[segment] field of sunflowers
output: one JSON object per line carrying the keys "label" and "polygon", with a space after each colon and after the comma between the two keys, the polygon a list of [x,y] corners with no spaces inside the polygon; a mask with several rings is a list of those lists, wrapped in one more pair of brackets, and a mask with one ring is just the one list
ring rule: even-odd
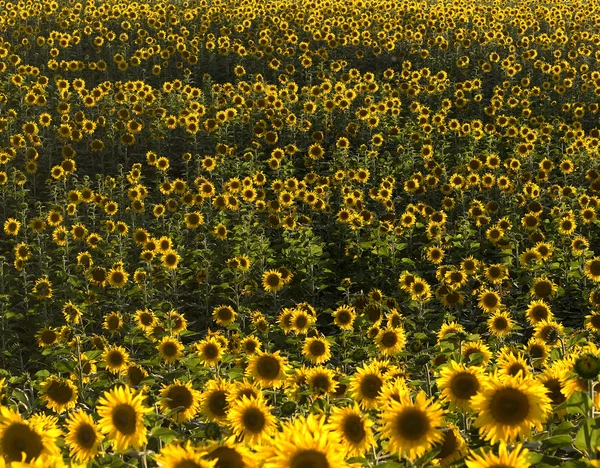
{"label": "field of sunflowers", "polygon": [[84,0],[0,0],[0,468],[121,467],[211,468],[508,467],[600,467],[600,13],[599,0]]}

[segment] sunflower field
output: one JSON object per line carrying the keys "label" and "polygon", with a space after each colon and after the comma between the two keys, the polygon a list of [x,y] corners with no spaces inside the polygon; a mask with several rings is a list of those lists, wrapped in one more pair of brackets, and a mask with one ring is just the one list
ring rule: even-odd
{"label": "sunflower field", "polygon": [[217,468],[600,467],[600,1],[593,0],[0,0],[0,468],[120,467]]}

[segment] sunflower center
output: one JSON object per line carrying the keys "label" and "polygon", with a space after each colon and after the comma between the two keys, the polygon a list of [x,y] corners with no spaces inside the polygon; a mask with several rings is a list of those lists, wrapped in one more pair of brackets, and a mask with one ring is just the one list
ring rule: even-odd
{"label": "sunflower center", "polygon": [[366,398],[370,399],[374,399],[378,396],[383,385],[383,381],[379,376],[372,374],[365,376],[362,380],[360,384],[360,388],[361,392]]}
{"label": "sunflower center", "polygon": [[124,362],[124,357],[123,355],[120,351],[116,350],[110,352],[107,357],[107,361],[111,366],[116,367],[120,367]]}
{"label": "sunflower center", "polygon": [[128,377],[131,385],[135,386],[139,384],[143,379],[145,377],[143,372],[142,372],[140,368],[136,367],[130,367],[128,370]]}
{"label": "sunflower center", "polygon": [[71,387],[66,383],[53,381],[49,386],[47,391],[47,395],[54,401],[60,404],[64,404],[69,402],[73,396],[73,391]]}
{"label": "sunflower center", "polygon": [[77,430],[76,439],[79,445],[87,449],[91,449],[96,441],[96,433],[94,429],[91,425],[87,424],[81,424]]}
{"label": "sunflower center", "polygon": [[263,356],[258,360],[257,370],[258,374],[263,378],[268,380],[272,380],[276,379],[280,372],[281,368],[279,361],[275,358],[271,356]]}
{"label": "sunflower center", "polygon": [[266,279],[266,283],[271,287],[277,287],[280,283],[280,278],[278,275],[274,274],[269,274]]}
{"label": "sunflower center", "polygon": [[507,370],[508,374],[512,376],[516,376],[521,372],[522,372],[524,376],[527,370],[521,363],[517,362],[509,366]]}
{"label": "sunflower center", "polygon": [[168,408],[173,409],[179,407],[183,407],[185,410],[191,407],[193,403],[193,396],[187,387],[183,386],[175,386],[168,391],[167,398],[169,399],[168,404]]}
{"label": "sunflower center", "polygon": [[324,355],[326,351],[326,347],[324,343],[322,341],[318,340],[319,341],[314,341],[310,344],[309,351],[312,356],[319,357]]}
{"label": "sunflower center", "polygon": [[323,392],[327,392],[330,388],[331,386],[331,382],[327,374],[318,374],[312,378],[311,381],[312,385],[314,388]]}
{"label": "sunflower center", "polygon": [[177,355],[178,349],[175,343],[171,342],[167,342],[165,343],[164,343],[161,349],[162,349],[162,353],[167,357],[172,357]]}
{"label": "sunflower center", "polygon": [[227,401],[226,400],[226,393],[220,390],[214,392],[210,397],[208,403],[208,407],[213,414],[219,417],[224,417],[226,414]]}
{"label": "sunflower center", "polygon": [[203,353],[206,359],[215,359],[218,355],[218,347],[213,344],[208,344],[203,348]]}
{"label": "sunflower center", "polygon": [[508,322],[506,318],[502,317],[497,317],[494,321],[494,328],[499,331],[504,330],[508,327]]}
{"label": "sunflower center", "polygon": [[418,440],[426,435],[430,428],[430,421],[425,412],[418,408],[407,408],[398,415],[395,422],[396,433],[401,437],[410,441],[414,441]]}
{"label": "sunflower center", "polygon": [[545,298],[551,295],[552,293],[552,288],[550,283],[546,281],[539,281],[534,287],[534,291],[536,295],[537,296],[541,298]]}
{"label": "sunflower center", "polygon": [[383,346],[387,348],[391,348],[395,346],[398,342],[398,337],[395,332],[391,331],[386,331],[383,335],[381,339],[381,342]]}
{"label": "sunflower center", "polygon": [[266,419],[262,411],[258,408],[253,407],[245,410],[242,417],[242,422],[244,429],[253,433],[257,434],[261,432],[265,426]]}
{"label": "sunflower center", "polygon": [[444,438],[439,454],[434,458],[439,459],[443,459],[449,456],[457,449],[458,443],[456,436],[453,430],[449,430],[444,432]]}
{"label": "sunflower center", "polygon": [[493,293],[488,293],[483,296],[482,302],[485,307],[490,308],[496,308],[498,304],[498,297]]}
{"label": "sunflower center", "polygon": [[241,455],[234,449],[227,447],[220,447],[205,456],[210,460],[217,460],[216,467],[219,468],[242,468],[246,467]]}
{"label": "sunflower center", "polygon": [[531,311],[531,316],[535,319],[539,321],[546,320],[548,317],[548,311],[546,307],[542,306],[535,306]]}
{"label": "sunflower center", "polygon": [[456,397],[460,399],[467,400],[476,394],[479,389],[480,385],[479,381],[476,376],[472,374],[467,372],[463,372],[456,375],[452,380],[450,385],[452,392]]}
{"label": "sunflower center", "polygon": [[593,315],[590,320],[591,325],[595,328],[600,328],[600,315]]}
{"label": "sunflower center", "polygon": [[41,454],[44,448],[41,436],[23,423],[13,423],[5,430],[0,443],[7,456],[9,461],[21,461],[22,458],[21,453],[25,451],[27,463]]}
{"label": "sunflower center", "polygon": [[589,265],[589,269],[590,273],[594,276],[600,276],[600,260],[592,260]]}
{"label": "sunflower center", "polygon": [[341,428],[345,438],[349,441],[354,444],[358,444],[363,441],[366,436],[366,432],[362,421],[360,416],[355,414],[351,414],[344,419],[343,423]]}
{"label": "sunflower center", "polygon": [[202,465],[200,465],[192,460],[180,460],[182,461],[178,461],[173,464],[173,468],[202,468]]}
{"label": "sunflower center", "polygon": [[528,398],[526,394],[519,390],[514,388],[505,388],[497,391],[490,401],[490,411],[493,418],[501,424],[508,425],[516,425],[522,422],[529,414],[530,406]]}
{"label": "sunflower center", "polygon": [[41,335],[41,337],[42,341],[46,344],[51,344],[55,342],[57,337],[56,333],[54,331],[50,330],[45,330]]}
{"label": "sunflower center", "polygon": [[302,450],[294,455],[290,461],[290,468],[329,468],[330,466],[327,456],[323,453],[317,450]]}
{"label": "sunflower center", "polygon": [[115,407],[112,414],[112,423],[118,431],[125,435],[130,435],[135,433],[137,424],[137,414],[134,408],[128,404],[120,404]]}

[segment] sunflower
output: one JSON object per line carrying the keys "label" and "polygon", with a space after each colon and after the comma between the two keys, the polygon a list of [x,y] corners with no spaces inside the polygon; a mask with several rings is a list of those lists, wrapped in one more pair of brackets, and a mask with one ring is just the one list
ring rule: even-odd
{"label": "sunflower", "polygon": [[135,315],[135,321],[140,329],[144,332],[150,331],[154,325],[158,322],[157,316],[150,310],[146,308],[142,310],[136,310]]}
{"label": "sunflower", "polygon": [[486,312],[493,312],[497,310],[502,306],[500,296],[494,291],[488,289],[484,289],[480,294],[478,298],[478,304],[480,308]]}
{"label": "sunflower", "polygon": [[410,294],[412,300],[420,303],[424,303],[428,301],[431,296],[431,290],[429,284],[424,280],[420,278],[415,278],[415,279],[410,286]]}
{"label": "sunflower", "polygon": [[490,333],[496,336],[500,337],[504,337],[510,334],[512,330],[513,324],[511,317],[509,312],[505,312],[497,311],[491,315],[487,322]]}
{"label": "sunflower", "polygon": [[585,267],[585,276],[591,280],[595,282],[600,282],[600,257],[594,257],[586,262]]}
{"label": "sunflower", "polygon": [[482,356],[481,362],[477,362],[477,366],[478,365],[486,366],[492,356],[492,352],[490,351],[489,346],[480,340],[473,342],[467,342],[463,344],[462,354],[467,362],[469,362],[472,364],[475,359],[474,355],[479,354]]}
{"label": "sunflower", "polygon": [[70,301],[64,304],[61,310],[66,322],[75,325],[79,324],[82,314],[81,309]]}
{"label": "sunflower", "polygon": [[114,288],[120,288],[124,286],[127,282],[130,275],[121,268],[123,267],[113,267],[108,273],[108,281],[110,285]]}
{"label": "sunflower", "polygon": [[536,323],[534,331],[534,337],[543,340],[546,344],[551,345],[556,344],[561,335],[564,335],[564,328],[561,323],[550,320],[543,320]]}
{"label": "sunflower", "polygon": [[180,467],[193,468],[214,468],[216,465],[216,461],[209,461],[203,458],[206,452],[193,446],[190,441],[186,441],[185,444],[171,443],[162,448],[162,449],[155,459],[158,465],[159,466],[167,468],[176,468]]}
{"label": "sunflower", "polygon": [[237,314],[232,307],[224,305],[220,305],[213,310],[212,319],[219,325],[224,327],[234,322]]}
{"label": "sunflower", "polygon": [[336,374],[330,369],[321,366],[317,366],[308,370],[304,373],[297,373],[294,377],[298,380],[304,378],[310,389],[316,395],[335,394],[339,386],[338,382],[336,380]]}
{"label": "sunflower", "polygon": [[103,356],[107,370],[113,373],[118,373],[125,370],[127,368],[129,359],[129,353],[122,347],[116,345],[106,346]]}
{"label": "sunflower", "polygon": [[259,351],[262,345],[259,339],[251,335],[242,339],[240,343],[240,347],[242,351],[248,355],[252,355]]}
{"label": "sunflower", "polygon": [[66,421],[66,428],[68,432],[65,438],[65,441],[69,447],[70,451],[70,456],[80,463],[85,464],[94,459],[98,452],[101,441],[104,437],[98,429],[91,415],[80,409],[69,414]]}
{"label": "sunflower", "polygon": [[59,335],[55,329],[46,327],[36,332],[36,338],[39,346],[45,348],[50,346],[58,342]]}
{"label": "sunflower", "polygon": [[448,323],[444,323],[440,328],[437,334],[438,338],[438,342],[441,342],[452,337],[453,338],[456,334],[460,333],[464,333],[464,328],[459,324],[455,322],[450,322]]}
{"label": "sunflower", "polygon": [[380,369],[372,365],[366,364],[356,370],[350,382],[350,390],[362,409],[368,410],[376,407],[377,401],[386,380]]}
{"label": "sunflower", "polygon": [[406,335],[403,328],[399,327],[393,328],[389,327],[386,329],[381,329],[375,338],[375,341],[382,354],[386,356],[396,354],[403,350],[406,344]]}
{"label": "sunflower", "polygon": [[126,370],[128,381],[130,386],[136,386],[140,385],[143,380],[148,377],[148,373],[141,367],[135,364],[130,364],[127,368],[127,372]]}
{"label": "sunflower", "polygon": [[331,357],[330,344],[326,339],[319,337],[311,337],[306,339],[302,350],[304,355],[306,359],[315,364],[321,364],[328,361]]}
{"label": "sunflower", "polygon": [[471,403],[477,417],[475,424],[484,440],[489,441],[494,444],[498,441],[509,443],[519,438],[530,438],[532,425],[541,430],[551,410],[551,401],[547,394],[546,388],[538,381],[528,376],[500,376],[495,374],[484,381],[483,385],[479,392],[471,399]]}
{"label": "sunflower", "polygon": [[521,352],[515,354],[512,352],[501,352],[497,358],[496,362],[500,374],[503,375],[519,376],[524,377],[530,373],[528,364]]}
{"label": "sunflower", "polygon": [[178,340],[171,337],[167,336],[162,338],[162,339],[156,348],[160,357],[165,363],[170,364],[176,362],[183,354],[184,345]]}
{"label": "sunflower", "polygon": [[536,338],[531,338],[528,342],[526,348],[526,352],[528,356],[533,367],[538,368],[544,366],[549,356],[550,350],[544,341]]}
{"label": "sunflower", "polygon": [[52,297],[53,293],[52,287],[52,283],[48,279],[45,275],[44,277],[37,279],[33,288],[33,293],[35,294],[36,298],[41,300],[44,299],[48,299]]}
{"label": "sunflower", "polygon": [[122,316],[120,312],[111,312],[107,314],[106,313],[103,324],[103,328],[111,333],[111,335],[117,332],[122,328],[123,324]]}
{"label": "sunflower", "polygon": [[297,335],[302,335],[306,334],[315,322],[315,316],[311,314],[299,307],[297,307],[292,313],[290,319],[290,330]]}
{"label": "sunflower", "polygon": [[557,291],[557,285],[553,282],[545,277],[541,277],[535,279],[532,285],[530,292],[532,296],[536,299],[545,299],[553,297]]}
{"label": "sunflower", "polygon": [[389,380],[384,384],[378,397],[378,404],[380,408],[383,408],[391,401],[401,402],[401,396],[405,394],[411,392],[407,386],[405,379],[401,377],[396,377]]}
{"label": "sunflower", "polygon": [[372,430],[373,422],[367,414],[363,415],[360,410],[356,402],[353,407],[339,408],[341,407],[334,407],[331,414],[330,423],[332,430],[340,436],[347,453],[346,457],[361,457],[370,449],[375,445],[375,441]]}
{"label": "sunflower", "polygon": [[284,285],[283,279],[281,274],[278,270],[272,269],[267,271],[263,275],[262,282],[264,289],[268,292],[275,293],[282,289]]}
{"label": "sunflower", "polygon": [[439,377],[436,384],[441,391],[441,398],[450,403],[450,408],[465,411],[469,410],[472,397],[476,395],[480,388],[485,377],[482,367],[474,366],[468,367],[463,364],[452,360],[445,366],[441,369]]}
{"label": "sunflower", "polygon": [[108,437],[117,452],[122,452],[131,447],[139,450],[147,441],[147,430],[143,422],[143,415],[153,410],[142,405],[146,396],[141,392],[137,392],[126,386],[120,386],[104,392],[103,396],[98,400],[97,411],[101,418],[97,428]]}
{"label": "sunflower", "polygon": [[383,439],[388,439],[388,452],[397,453],[399,457],[406,457],[412,462],[430,450],[434,445],[443,441],[443,435],[439,429],[442,424],[444,413],[439,403],[427,398],[424,392],[420,391],[413,401],[409,394],[401,394],[399,402],[393,400],[386,406],[386,410],[380,415],[382,426],[381,435]]}
{"label": "sunflower", "polygon": [[246,370],[247,375],[253,377],[264,388],[277,388],[283,385],[287,368],[287,358],[280,356],[279,350],[274,353],[260,352],[254,355],[250,359],[249,364]]}
{"label": "sunflower", "polygon": [[549,305],[545,301],[541,300],[537,300],[530,303],[526,311],[526,317],[528,321],[531,325],[534,325],[541,321],[550,321],[554,317]]}
{"label": "sunflower", "polygon": [[594,312],[590,315],[585,316],[584,325],[585,323],[585,328],[597,334],[600,334],[600,313],[598,312]]}
{"label": "sunflower", "polygon": [[495,468],[500,467],[523,468],[528,468],[531,466],[527,456],[529,452],[527,448],[522,448],[522,444],[517,444],[509,454],[506,443],[501,442],[499,446],[499,455],[495,455],[491,449],[486,452],[482,452],[480,455],[473,451],[470,452],[470,457],[465,461],[467,468]]}
{"label": "sunflower", "polygon": [[208,381],[205,385],[205,391],[201,394],[200,401],[201,411],[208,421],[213,421],[217,422],[226,419],[228,408],[227,396],[229,391],[230,384],[222,379],[218,378],[217,379]]}
{"label": "sunflower", "polygon": [[256,455],[248,450],[244,444],[235,442],[235,436],[233,436],[220,443],[213,443],[200,448],[205,453],[204,458],[216,462],[215,467],[224,467],[249,468],[255,466]]}
{"label": "sunflower", "polygon": [[255,446],[260,445],[262,441],[273,433],[276,427],[276,418],[271,414],[272,409],[263,399],[260,394],[255,398],[251,398],[244,396],[233,403],[229,410],[227,417],[228,421],[233,433],[245,442]]}
{"label": "sunflower", "polygon": [[29,421],[23,420],[17,412],[4,406],[0,406],[0,453],[7,462],[30,462],[38,457],[59,455],[59,449],[54,441],[61,435],[60,429],[49,427],[45,428],[31,420]]}
{"label": "sunflower", "polygon": [[457,460],[462,459],[467,450],[467,444],[460,432],[454,425],[451,425],[446,428],[442,429],[443,441],[433,447],[434,450],[439,448],[439,453],[434,457],[434,461],[438,463],[442,467],[453,466]]}
{"label": "sunflower", "polygon": [[263,450],[259,455],[263,460],[262,467],[267,468],[296,468],[325,467],[348,468],[348,464],[345,461],[345,447],[341,442],[339,434],[328,425],[323,415],[310,414],[306,417],[302,416],[298,417],[291,422],[282,422],[282,430],[276,434],[272,443]]}
{"label": "sunflower", "polygon": [[78,394],[77,387],[69,380],[59,378],[55,376],[50,376],[44,383],[42,386],[42,390],[43,394],[42,399],[46,404],[46,406],[57,413],[61,413],[73,409],[77,403]]}
{"label": "sunflower", "polygon": [[160,398],[158,405],[162,412],[165,414],[169,413],[169,417],[179,423],[190,421],[195,416],[199,409],[200,392],[192,388],[191,382],[182,383],[176,379],[169,385],[164,385],[160,392]]}
{"label": "sunflower", "polygon": [[222,345],[216,338],[212,337],[208,337],[196,344],[195,348],[200,360],[204,365],[209,366],[214,366],[222,360],[224,354]]}
{"label": "sunflower", "polygon": [[245,396],[249,398],[255,398],[259,397],[262,393],[259,384],[251,382],[244,378],[242,381],[234,382],[229,388],[227,397],[227,401],[230,406],[234,404],[238,400]]}

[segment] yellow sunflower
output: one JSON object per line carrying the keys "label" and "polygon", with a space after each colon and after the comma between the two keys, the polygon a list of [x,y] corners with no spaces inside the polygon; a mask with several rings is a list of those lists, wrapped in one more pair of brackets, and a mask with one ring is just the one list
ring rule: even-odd
{"label": "yellow sunflower", "polygon": [[56,376],[50,376],[44,383],[42,387],[42,399],[46,404],[46,406],[57,413],[61,413],[73,409],[77,403],[78,393],[77,387],[69,380],[63,379]]}
{"label": "yellow sunflower", "polygon": [[101,441],[104,437],[99,431],[91,415],[80,409],[69,414],[66,423],[67,433],[65,440],[70,450],[70,456],[74,458],[77,462],[84,464],[94,459],[98,452]]}
{"label": "yellow sunflower", "polygon": [[264,449],[260,456],[263,460],[262,468],[289,468],[312,467],[325,467],[348,468],[345,458],[346,452],[338,434],[327,425],[324,416],[320,415],[309,414],[307,417],[301,416],[290,422],[282,423],[282,430],[276,434],[272,443]]}
{"label": "yellow sunflower", "polygon": [[126,386],[121,386],[108,391],[98,400],[97,411],[101,418],[97,428],[104,434],[108,436],[116,451],[121,453],[130,447],[140,449],[147,441],[147,431],[142,417],[153,409],[142,406],[145,398],[142,392],[137,392]]}
{"label": "yellow sunflower", "polygon": [[177,361],[183,354],[184,345],[178,340],[174,338],[166,336],[162,338],[162,339],[156,348],[160,357],[165,363],[170,364]]}
{"label": "yellow sunflower", "polygon": [[311,362],[315,364],[321,364],[327,362],[331,358],[330,343],[325,339],[321,337],[311,337],[306,339],[302,350],[305,358]]}
{"label": "yellow sunflower", "polygon": [[529,451],[520,444],[516,445],[513,450],[509,453],[506,443],[501,442],[499,446],[499,454],[495,455],[490,449],[480,455],[473,451],[471,451],[470,457],[465,461],[467,468],[495,468],[500,467],[523,468],[529,468],[531,465],[528,460],[527,456]]}
{"label": "yellow sunflower", "polygon": [[263,274],[262,281],[263,287],[267,292],[276,293],[283,288],[284,284],[282,275],[279,270],[272,269],[267,271]]}
{"label": "yellow sunflower", "polygon": [[280,356],[279,351],[273,353],[261,352],[257,353],[251,357],[248,367],[246,371],[247,375],[252,377],[264,388],[278,388],[284,384],[287,367],[287,358]]}
{"label": "yellow sunflower", "polygon": [[332,410],[330,422],[333,431],[340,435],[342,442],[345,446],[348,458],[362,456],[375,445],[375,441],[372,430],[373,422],[367,414],[362,414],[356,402],[353,407],[350,406],[345,408],[335,407]]}
{"label": "yellow sunflower", "polygon": [[448,428],[442,429],[443,441],[435,445],[433,449],[439,449],[439,453],[434,458],[434,462],[437,463],[442,467],[454,466],[455,462],[463,458],[467,451],[467,444],[460,432],[454,425],[450,425]]}
{"label": "yellow sunflower", "polygon": [[470,402],[480,389],[485,376],[483,369],[479,366],[474,366],[468,367],[463,364],[452,360],[445,366],[441,369],[439,377],[436,384],[441,391],[441,398],[450,403],[450,408],[462,411],[468,411],[471,407]]}
{"label": "yellow sunflower", "polygon": [[213,337],[208,337],[201,341],[197,343],[195,347],[200,360],[204,365],[209,366],[215,366],[223,357],[223,348],[219,340]]}
{"label": "yellow sunflower", "polygon": [[171,385],[164,385],[160,392],[160,398],[158,405],[163,413],[170,413],[170,418],[180,423],[191,420],[195,416],[199,409],[200,392],[192,388],[191,382],[182,383],[176,378]]}
{"label": "yellow sunflower", "polygon": [[386,356],[396,354],[403,350],[406,344],[406,335],[403,328],[399,327],[393,328],[389,327],[385,329],[381,329],[375,338],[375,343],[382,354]]}
{"label": "yellow sunflower", "polygon": [[201,394],[200,403],[201,411],[207,420],[217,422],[225,420],[227,415],[228,407],[227,397],[229,393],[230,384],[221,378],[208,381],[205,385],[205,391]]}
{"label": "yellow sunflower", "polygon": [[168,468],[184,467],[189,468],[214,468],[218,460],[206,460],[204,456],[206,452],[193,446],[188,440],[185,444],[171,443],[165,446],[155,458],[158,466]]}
{"label": "yellow sunflower", "polygon": [[0,453],[7,462],[30,462],[38,457],[59,455],[59,449],[55,441],[61,434],[60,429],[38,425],[31,421],[26,421],[15,411],[4,406],[0,406]]}
{"label": "yellow sunflower", "polygon": [[240,399],[235,400],[228,411],[227,418],[233,433],[238,437],[253,446],[261,444],[263,440],[271,435],[276,428],[276,419],[272,413],[272,409],[264,400],[261,393],[255,398],[251,398],[244,396]]}
{"label": "yellow sunflower", "polygon": [[547,395],[547,390],[541,383],[528,376],[524,377],[500,376],[496,374],[485,380],[479,392],[471,399],[471,403],[477,417],[475,424],[484,440],[489,441],[494,444],[498,441],[507,443],[512,442],[518,438],[529,438],[531,434],[531,428],[536,426],[540,431],[551,410],[550,399]]}
{"label": "yellow sunflower", "polygon": [[386,380],[380,369],[372,365],[367,364],[359,367],[351,379],[350,386],[350,390],[362,409],[366,410],[371,409],[376,407],[377,401]]}
{"label": "yellow sunflower", "polygon": [[420,391],[413,400],[408,393],[400,396],[400,401],[390,401],[385,410],[380,416],[382,425],[381,437],[388,440],[388,452],[397,453],[399,457],[406,457],[412,462],[426,453],[436,444],[443,441],[443,436],[440,430],[443,421],[444,413],[439,403],[427,398],[424,392]]}

